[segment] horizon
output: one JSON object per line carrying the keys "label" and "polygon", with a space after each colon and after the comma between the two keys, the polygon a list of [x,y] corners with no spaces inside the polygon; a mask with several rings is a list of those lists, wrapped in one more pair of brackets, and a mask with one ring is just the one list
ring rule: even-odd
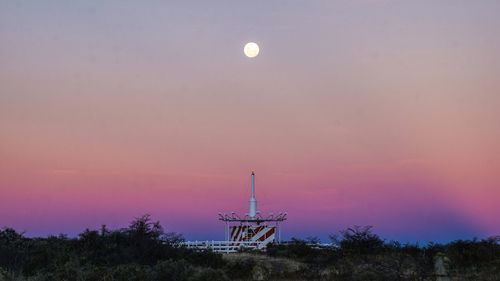
{"label": "horizon", "polygon": [[[282,239],[282,242],[289,242],[294,240],[309,241],[319,239],[319,243],[326,244],[335,244],[334,237],[341,237],[343,231],[359,228],[369,228],[371,233],[375,235],[386,243],[398,242],[404,245],[414,245],[420,247],[425,247],[430,245],[443,244],[443,245],[459,241],[478,241],[498,238],[500,235],[496,235],[484,237],[478,237],[460,238],[449,240],[405,240],[389,239],[376,232],[376,227],[369,225],[361,226],[357,225],[353,225],[344,229],[321,236],[315,236],[297,237],[288,235],[287,239]],[[108,224],[103,224],[99,227],[95,228],[87,228],[83,229],[79,232],[69,235],[65,233],[50,233],[43,235],[31,235],[26,231],[13,228],[6,226],[0,227],[0,230],[12,229],[26,238],[35,239],[39,238],[44,239],[52,237],[58,237],[62,236],[71,239],[80,239],[80,234],[84,233],[87,231],[101,231],[104,226],[109,231],[120,231],[128,229],[133,221],[138,219],[143,216],[150,216],[150,214],[143,214],[145,215],[135,217],[126,225],[110,228]],[[177,232],[171,229],[167,230],[163,229],[165,234],[171,234],[180,235],[184,240],[193,242],[198,241],[224,241],[224,239],[216,238],[218,239],[187,239],[185,234]],[[161,221],[155,220],[151,216],[151,222],[159,222],[162,227]]]}
{"label": "horizon", "polygon": [[[288,212],[288,219],[283,226],[283,238],[316,236],[325,241],[329,235],[354,225],[372,225],[375,233],[388,240],[440,242],[500,235],[500,112],[500,31],[500,1],[431,0],[415,1],[379,0],[294,1],[177,1],[161,2],[107,1],[2,1],[0,7],[0,226],[11,227],[32,236],[66,233],[72,237],[87,228],[98,229],[103,223],[113,229],[127,226],[134,217],[149,213],[169,231],[179,232],[188,240],[222,240],[225,226],[216,218],[219,212],[247,213],[251,170],[257,173],[256,195],[261,213]],[[260,48],[255,58],[245,57],[243,48],[247,42],[256,42]]]}

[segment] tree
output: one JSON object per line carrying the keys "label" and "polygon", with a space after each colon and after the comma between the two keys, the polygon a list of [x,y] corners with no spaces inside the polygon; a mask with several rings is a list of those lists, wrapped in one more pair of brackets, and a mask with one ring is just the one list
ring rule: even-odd
{"label": "tree", "polygon": [[379,253],[383,248],[385,242],[377,235],[371,232],[372,226],[355,226],[340,232],[341,236],[339,239],[337,235],[331,235],[330,237],[333,243],[339,246],[342,251],[347,254],[363,255]]}
{"label": "tree", "polygon": [[127,231],[130,236],[136,239],[159,240],[164,233],[163,227],[161,225],[159,221],[153,222],[149,214],[145,214],[131,222],[129,226]]}

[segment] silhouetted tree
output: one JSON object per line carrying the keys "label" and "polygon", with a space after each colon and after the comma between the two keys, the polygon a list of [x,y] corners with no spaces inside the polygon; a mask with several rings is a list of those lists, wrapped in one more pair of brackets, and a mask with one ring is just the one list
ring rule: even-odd
{"label": "silhouetted tree", "polygon": [[336,244],[346,254],[362,255],[379,253],[383,249],[384,241],[377,235],[372,232],[372,226],[355,226],[340,232],[341,236],[339,237],[334,235],[330,236],[332,243]]}

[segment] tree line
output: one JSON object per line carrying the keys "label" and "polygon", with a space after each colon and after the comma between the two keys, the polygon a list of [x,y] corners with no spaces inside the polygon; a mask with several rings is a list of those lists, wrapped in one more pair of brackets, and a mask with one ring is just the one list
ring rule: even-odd
{"label": "tree line", "polygon": [[316,239],[292,239],[288,244],[270,244],[265,251],[254,251],[240,254],[226,255],[205,251],[194,251],[181,246],[183,238],[180,234],[165,231],[159,222],[152,221],[148,214],[133,220],[127,228],[111,230],[104,226],[97,230],[86,230],[73,239],[63,235],[40,238],[29,238],[11,228],[0,229],[0,281],[52,281],[56,280],[67,281],[170,281],[281,280],[337,280],[341,281],[392,280],[447,280],[438,278],[452,278],[456,280],[500,280],[500,237],[494,237],[486,239],[460,240],[444,244],[431,243],[424,246],[387,241],[372,232],[372,227],[353,227],[331,236],[332,247],[315,247]]}

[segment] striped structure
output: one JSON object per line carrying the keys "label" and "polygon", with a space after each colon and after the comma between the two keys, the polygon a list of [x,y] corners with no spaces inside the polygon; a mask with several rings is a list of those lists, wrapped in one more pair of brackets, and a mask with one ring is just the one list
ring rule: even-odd
{"label": "striped structure", "polygon": [[230,232],[230,241],[246,241],[259,243],[258,244],[260,247],[257,248],[263,248],[269,243],[275,241],[276,230],[276,226],[258,225],[238,225],[236,226],[232,226]]}
{"label": "striped structure", "polygon": [[251,172],[251,196],[249,202],[249,213],[242,217],[233,212],[226,214],[219,213],[219,219],[225,223],[225,241],[189,241],[180,244],[190,249],[203,250],[211,250],[217,252],[228,253],[237,252],[243,249],[261,250],[265,249],[268,244],[272,242],[281,243],[281,237],[280,224],[286,220],[286,213],[271,214],[267,217],[263,217],[257,208],[257,201],[255,195],[255,173]]}

